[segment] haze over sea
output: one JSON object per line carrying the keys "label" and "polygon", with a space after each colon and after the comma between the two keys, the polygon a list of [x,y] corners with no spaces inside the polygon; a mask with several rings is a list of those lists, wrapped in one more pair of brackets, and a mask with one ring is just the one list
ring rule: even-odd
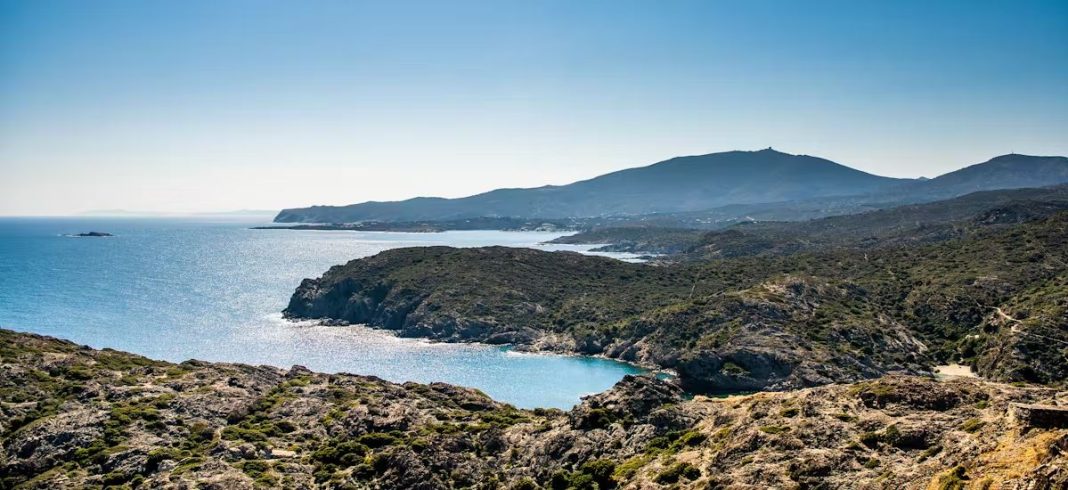
{"label": "haze over sea", "polygon": [[[391,381],[446,382],[480,389],[495,398],[522,407],[571,407],[582,395],[605,390],[626,374],[641,371],[633,366],[603,359],[514,353],[502,347],[464,344],[438,344],[396,337],[389,333],[360,326],[334,327],[284,321],[280,313],[302,278],[318,276],[331,266],[396,247],[446,245],[462,247],[500,245],[585,251],[588,247],[538,245],[562,234],[539,232],[463,231],[433,233],[261,230],[247,228],[266,223],[245,219],[37,218],[0,218],[0,327],[60,337],[99,348],[108,347],[175,362],[191,359],[289,366],[297,364],[319,371],[375,375]],[[91,231],[112,232],[116,237],[76,238],[63,235]]]}

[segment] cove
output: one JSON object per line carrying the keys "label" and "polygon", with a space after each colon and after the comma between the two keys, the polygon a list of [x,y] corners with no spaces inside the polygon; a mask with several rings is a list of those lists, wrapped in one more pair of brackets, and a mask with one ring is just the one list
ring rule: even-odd
{"label": "cove", "polygon": [[[302,278],[317,276],[331,266],[396,247],[442,245],[462,247],[496,245],[587,251],[589,246],[539,245],[562,234],[541,232],[464,231],[436,233],[265,230],[248,229],[266,223],[244,219],[205,219],[1,218],[0,223],[0,327],[54,336],[99,348],[112,348],[175,362],[191,359],[288,367],[297,364],[318,371],[374,375],[390,381],[443,382],[476,388],[499,400],[525,408],[543,407],[570,408],[584,395],[604,391],[626,374],[644,372],[635,366],[606,359],[514,352],[505,347],[470,344],[445,344],[398,338],[390,333],[361,326],[337,327],[281,320],[280,312]],[[108,238],[74,238],[66,236],[90,230],[114,234]]]}

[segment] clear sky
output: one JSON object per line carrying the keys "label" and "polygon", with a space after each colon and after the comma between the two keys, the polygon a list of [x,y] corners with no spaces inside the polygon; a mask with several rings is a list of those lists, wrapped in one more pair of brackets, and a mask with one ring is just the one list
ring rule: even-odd
{"label": "clear sky", "polygon": [[406,198],[418,195],[460,196],[496,188],[559,184],[681,155],[766,147],[821,156],[874,173],[893,176],[933,176],[1007,152],[1068,155],[1068,1],[620,1],[310,1],[0,0],[0,215],[66,214],[99,209],[186,211],[277,208]]}

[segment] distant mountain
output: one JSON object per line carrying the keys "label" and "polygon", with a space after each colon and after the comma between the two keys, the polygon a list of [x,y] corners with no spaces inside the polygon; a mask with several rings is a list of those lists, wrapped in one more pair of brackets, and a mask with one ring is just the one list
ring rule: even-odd
{"label": "distant mountain", "polygon": [[275,222],[335,222],[452,220],[479,217],[552,218],[578,218],[704,212],[733,205],[741,216],[756,210],[775,219],[789,219],[795,202],[805,217],[847,214],[867,209],[952,198],[976,191],[1049,186],[1068,182],[1068,158],[1008,154],[930,179],[895,179],[873,175],[816,157],[788,154],[768,149],[754,152],[739,151],[675,158],[648,166],[623,170],[567,185],[524,189],[501,189],[460,199],[418,198],[395,202],[370,202],[345,206],[319,206],[284,210],[275,217]]}
{"label": "distant mountain", "polygon": [[1048,186],[1068,182],[1068,158],[1061,156],[1032,156],[1017,154],[1009,154],[996,157],[986,162],[973,165],[924,181],[913,182],[905,186],[907,193],[915,198],[924,199],[937,199],[958,196],[978,191]]}
{"label": "distant mountain", "polygon": [[490,216],[553,218],[606,216],[697,211],[726,205],[784,201],[875,192],[909,181],[873,175],[820,158],[802,155],[793,155],[767,149],[753,152],[737,151],[675,158],[648,166],[623,170],[567,185],[522,189],[501,189],[460,199],[418,198],[395,202],[369,202],[341,207],[325,206],[284,210],[275,218],[276,222],[329,222],[442,220]]}

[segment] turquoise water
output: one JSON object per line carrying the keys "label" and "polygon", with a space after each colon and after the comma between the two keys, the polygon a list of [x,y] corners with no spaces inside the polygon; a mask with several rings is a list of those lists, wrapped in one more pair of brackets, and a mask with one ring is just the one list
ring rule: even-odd
{"label": "turquoise water", "polygon": [[[391,381],[440,381],[478,388],[495,398],[522,407],[571,407],[583,395],[606,390],[625,374],[639,371],[635,367],[607,360],[562,356],[519,354],[494,346],[445,344],[397,338],[388,333],[363,327],[330,327],[283,321],[280,314],[301,278],[317,276],[333,265],[396,247],[434,245],[471,246],[500,245],[579,250],[575,247],[538,245],[560,233],[472,231],[429,234],[407,233],[251,230],[247,227],[264,223],[235,220],[2,218],[0,222],[0,327],[61,337],[99,348],[108,347],[175,362],[190,359],[288,366],[299,364],[318,371],[375,375]],[[73,238],[63,234],[102,230],[118,236],[107,238]]]}

